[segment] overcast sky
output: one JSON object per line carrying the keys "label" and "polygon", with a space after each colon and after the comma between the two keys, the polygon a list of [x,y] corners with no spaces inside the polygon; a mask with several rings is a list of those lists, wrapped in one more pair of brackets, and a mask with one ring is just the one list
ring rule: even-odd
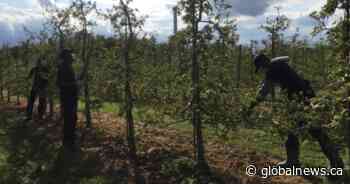
{"label": "overcast sky", "polygon": [[[327,0],[227,0],[232,6],[231,13],[237,20],[241,43],[247,43],[251,40],[261,40],[267,36],[259,27],[266,19],[266,17],[276,13],[276,6],[282,7],[281,12],[289,17],[292,21],[291,27],[287,31],[287,35],[294,34],[298,27],[301,35],[306,36],[312,31],[315,22],[307,16],[313,11],[319,10]],[[8,42],[12,43],[26,39],[26,36],[23,30],[23,25],[35,32],[40,30],[43,22],[43,15],[44,9],[41,7],[45,4],[56,4],[60,6],[67,5],[71,0],[0,0],[0,44]],[[172,20],[171,7],[176,4],[177,0],[134,0],[133,7],[138,8],[141,14],[148,16],[145,27],[145,31],[154,34],[159,41],[166,41],[168,36],[172,34]],[[93,29],[97,32],[102,34],[111,35],[111,30],[107,23],[102,21],[98,21],[99,25]],[[115,1],[113,0],[96,0],[99,8],[103,9],[110,8]],[[180,21],[180,28],[182,24]]]}

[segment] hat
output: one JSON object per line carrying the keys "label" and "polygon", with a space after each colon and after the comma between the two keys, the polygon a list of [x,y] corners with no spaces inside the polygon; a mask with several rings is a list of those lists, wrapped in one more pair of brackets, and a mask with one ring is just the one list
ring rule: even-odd
{"label": "hat", "polygon": [[70,55],[74,52],[70,49],[64,48],[66,49],[61,50],[60,55],[59,54],[60,58],[67,58],[67,56],[72,56]]}
{"label": "hat", "polygon": [[259,54],[259,55],[255,57],[254,62],[254,63],[256,70],[255,72],[257,73],[259,70],[261,68],[268,65],[270,63],[270,59],[265,55],[263,54]]}

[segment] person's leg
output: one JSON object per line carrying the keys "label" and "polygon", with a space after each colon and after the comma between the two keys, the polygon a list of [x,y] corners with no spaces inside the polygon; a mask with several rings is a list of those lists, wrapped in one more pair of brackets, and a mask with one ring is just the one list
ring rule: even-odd
{"label": "person's leg", "polygon": [[69,98],[63,98],[62,101],[62,106],[64,110],[62,113],[63,113],[64,126],[63,133],[64,136],[63,141],[64,146],[68,146],[69,145],[71,141],[70,132],[71,126],[70,128],[71,122],[71,118],[72,110],[71,110],[72,108],[69,102]]}
{"label": "person's leg", "polygon": [[71,127],[72,125],[71,132],[72,130],[71,134],[72,136],[71,135],[73,142],[74,140],[73,144],[75,145],[76,137],[76,128],[77,122],[78,116],[77,118],[78,104],[78,97],[76,96],[72,98],[72,107],[73,105],[72,112],[72,123]]}
{"label": "person's leg", "polygon": [[300,151],[299,141],[297,136],[293,133],[289,133],[288,136],[288,138],[285,144],[287,157],[287,160],[282,162],[278,164],[278,166],[285,167],[291,167],[295,166],[296,167],[300,167],[299,157]]}
{"label": "person's leg", "polygon": [[63,144],[69,148],[70,148],[74,149],[76,136],[75,135],[76,128],[77,114],[77,98],[73,96],[69,96],[64,99],[63,105],[64,111],[63,110],[64,126],[64,137]]}
{"label": "person's leg", "polygon": [[32,119],[33,107],[37,96],[37,92],[36,91],[32,89],[31,92],[29,99],[28,98],[27,108],[26,113],[27,111],[26,117],[27,115],[27,119]]}
{"label": "person's leg", "polygon": [[309,131],[310,135],[318,141],[320,145],[323,152],[328,159],[332,168],[344,168],[344,164],[342,159],[340,156],[339,151],[336,146],[337,145],[334,145],[329,137],[323,129],[319,127],[313,127],[309,129]]}
{"label": "person's leg", "polygon": [[48,115],[49,119],[53,119],[54,115],[54,102],[52,94],[51,94],[49,95],[48,96],[49,110],[49,117]]}
{"label": "person's leg", "polygon": [[45,114],[47,107],[47,99],[45,90],[42,90],[39,95],[39,99],[38,112],[39,119],[42,119]]}

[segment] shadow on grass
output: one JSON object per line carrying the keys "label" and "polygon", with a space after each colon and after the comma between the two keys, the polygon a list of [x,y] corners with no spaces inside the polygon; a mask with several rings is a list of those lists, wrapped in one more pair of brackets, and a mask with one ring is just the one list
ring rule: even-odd
{"label": "shadow on grass", "polygon": [[116,170],[115,167],[103,168],[105,165],[98,152],[88,151],[79,151],[74,153],[62,148],[59,142],[60,136],[57,130],[59,126],[55,126],[59,122],[40,122],[34,121],[26,122],[20,119],[21,114],[10,112],[1,112],[0,118],[4,120],[0,125],[0,129],[3,134],[0,139],[1,154],[5,158],[3,163],[0,162],[0,183],[13,184],[39,183],[48,184],[67,184],[72,183],[76,184],[81,183],[91,184],[96,183],[127,183],[127,168],[123,167]]}
{"label": "shadow on grass", "polygon": [[[114,137],[108,136],[96,129],[80,133],[80,140],[84,140],[80,144],[81,150],[75,152],[71,152],[61,147],[61,124],[57,121],[24,121],[23,114],[11,110],[7,112],[1,111],[0,116],[4,121],[0,123],[0,133],[3,133],[0,139],[0,150],[4,158],[2,164],[0,158],[0,183],[13,184],[24,184],[28,183],[49,184],[102,184],[117,183],[119,184],[128,183],[128,175],[127,146],[122,135]],[[140,155],[141,172],[145,176],[147,183],[163,183],[192,182],[195,177],[195,172],[193,162],[190,155],[185,156],[181,154],[171,151],[155,150],[149,152],[141,151]],[[213,183],[221,183],[217,177]]]}

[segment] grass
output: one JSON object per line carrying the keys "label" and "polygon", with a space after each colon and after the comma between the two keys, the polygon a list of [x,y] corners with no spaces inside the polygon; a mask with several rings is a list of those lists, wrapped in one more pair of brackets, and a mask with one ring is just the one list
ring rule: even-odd
{"label": "grass", "polygon": [[[147,118],[157,118],[156,115],[157,112],[154,110],[144,106],[135,106],[133,111],[134,119],[139,122],[142,121],[143,121]],[[98,112],[103,112],[119,114],[122,112],[122,105],[121,103],[111,102],[103,102],[100,107],[101,108],[93,109],[91,110]],[[78,111],[80,112],[84,112],[85,108],[85,104],[83,101],[79,101],[78,104]]]}
{"label": "grass", "polygon": [[[215,139],[226,144],[233,145],[242,151],[242,154],[249,152],[255,152],[259,155],[264,155],[275,158],[279,160],[283,159],[285,156],[284,139],[278,135],[274,134],[272,130],[266,129],[253,129],[239,128],[229,133],[226,139],[218,136],[213,128],[206,127],[204,130],[205,140]],[[313,140],[305,140],[301,142],[301,160],[305,167],[325,167],[329,164],[322,152],[317,142]],[[21,152],[21,150],[12,150],[12,152],[17,154],[10,154],[1,144],[11,141],[17,143],[17,138],[23,136],[20,132],[12,132],[13,135],[7,139],[7,137],[1,135],[6,132],[9,125],[13,126],[11,122],[4,123],[0,122],[0,171],[1,173],[12,172],[10,168],[13,166],[17,168],[17,165],[8,165],[7,160],[9,160],[10,155],[19,155],[17,151]],[[57,148],[42,145],[37,148],[41,150],[45,147],[46,151],[41,151],[42,154],[35,155],[36,151],[32,151],[19,159],[31,160],[40,164],[46,165],[51,163],[48,161],[43,160],[40,158],[51,158],[55,157],[55,152],[57,152]],[[25,140],[31,144],[25,142],[21,142],[17,145],[26,149],[32,149],[36,147],[34,143],[38,140],[43,140],[42,135],[31,135],[30,139],[27,139],[25,135],[36,132],[35,130],[28,130],[24,132],[22,141]],[[134,113],[136,122],[140,121],[144,116],[146,110],[153,118],[157,118],[157,115],[155,111],[147,107],[136,107]],[[120,105],[116,103],[103,103],[99,111],[102,112],[108,112],[119,113],[121,109]],[[90,184],[97,183],[110,183],[109,178],[97,176],[91,176],[91,177],[83,179],[79,182],[82,183]],[[172,127],[179,130],[180,133],[192,134],[192,127],[189,121],[175,124]],[[16,114],[9,118],[4,113],[0,113],[0,119],[8,119],[15,118]],[[84,103],[79,101],[79,109],[84,110]],[[29,142],[35,139],[32,144]],[[28,166],[23,164],[23,168]],[[2,179],[0,175],[0,184]],[[50,154],[49,155],[43,154],[44,153]]]}
{"label": "grass", "polygon": [[[285,149],[284,144],[286,138],[287,137],[283,138],[278,135],[275,135],[268,130],[246,129],[239,129],[233,133],[235,135],[231,135],[227,142],[230,144],[236,145],[244,149],[251,150],[268,155],[277,159],[286,159],[286,153]],[[300,159],[302,163],[305,167],[328,167],[328,162],[326,158],[322,152],[317,142],[313,140],[303,140],[305,141],[299,140],[301,141],[300,152]]]}
{"label": "grass", "polygon": [[[273,133],[271,129],[254,129],[238,128],[235,130],[228,133],[227,138],[223,138],[218,136],[215,130],[208,127],[204,130],[204,134],[206,135],[205,139],[218,139],[226,144],[233,145],[241,149],[249,152],[251,151],[266,155],[279,160],[282,160],[286,158],[286,153],[284,144],[287,137],[282,137]],[[310,139],[302,140],[300,138],[300,159],[305,167],[328,167],[328,161],[321,149],[316,140],[308,140]],[[191,134],[192,129],[192,125],[188,122],[184,122],[174,125],[173,127],[182,131],[186,131]],[[345,152],[342,154],[345,159]]]}
{"label": "grass", "polygon": [[[119,113],[121,108],[120,109],[120,105],[117,103],[106,102],[102,103],[101,107],[97,109],[92,109],[97,111],[100,112],[112,112]],[[78,111],[80,112],[84,112],[85,108],[85,103],[83,101],[79,101],[78,104]]]}
{"label": "grass", "polygon": [[[282,137],[273,133],[270,129],[255,129],[237,128],[234,132],[230,132],[227,139],[225,137],[225,140],[217,136],[216,131],[211,128],[207,127],[204,131],[205,136],[206,134],[206,139],[219,139],[227,144],[235,145],[236,146],[243,150],[250,151],[254,151],[265,155],[269,155],[274,158],[281,160],[286,158],[286,154],[284,144],[286,137]],[[304,166],[313,167],[327,167],[329,164],[327,159],[322,152],[316,140],[308,139],[304,140],[300,140],[301,147],[300,148],[300,159]],[[139,106],[134,108],[134,118],[137,122],[142,121],[146,118],[153,118],[149,116],[157,116],[156,112],[148,107],[143,106]],[[97,110],[100,112],[112,112],[119,113],[121,110],[121,105],[118,103],[103,103],[100,109]],[[182,132],[191,133],[192,131],[192,126],[189,121],[185,121],[170,126],[177,129]],[[79,108],[82,112],[84,108],[84,103],[79,101]],[[347,158],[344,150],[343,158]],[[147,116],[144,115],[147,113]]]}

